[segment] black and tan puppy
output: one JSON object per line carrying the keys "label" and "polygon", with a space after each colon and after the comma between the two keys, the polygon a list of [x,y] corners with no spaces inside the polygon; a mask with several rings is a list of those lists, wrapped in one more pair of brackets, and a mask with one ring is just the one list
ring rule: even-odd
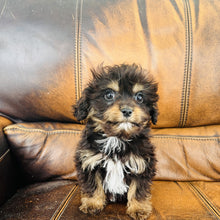
{"label": "black and tan puppy", "polygon": [[151,76],[138,65],[121,65],[100,67],[96,70],[92,70],[93,76],[93,80],[83,92],[81,97],[74,108],[75,112],[75,116],[79,121],[86,120],[86,126],[84,131],[76,153],[75,159],[79,183],[81,187],[81,203],[80,210],[85,213],[94,214],[99,213],[105,206],[108,200],[113,202],[124,199],[127,199],[127,214],[136,219],[146,219],[151,212],[151,198],[150,189],[152,178],[155,174],[155,160],[154,146],[150,143],[149,134],[151,122],[155,125],[158,113],[157,106],[158,97],[157,92],[157,85]]}

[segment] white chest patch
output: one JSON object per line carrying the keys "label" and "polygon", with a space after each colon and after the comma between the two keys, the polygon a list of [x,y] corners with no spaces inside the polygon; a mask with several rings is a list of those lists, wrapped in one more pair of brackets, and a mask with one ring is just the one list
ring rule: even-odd
{"label": "white chest patch", "polygon": [[[116,137],[112,136],[100,140],[96,140],[96,143],[100,145],[100,150],[104,155],[102,159],[97,162],[98,163],[104,162],[103,163],[102,167],[106,169],[106,174],[105,178],[103,182],[103,187],[105,192],[110,192],[113,196],[113,200],[111,201],[114,201],[116,194],[122,195],[126,193],[127,192],[129,187],[128,186],[125,182],[124,178],[126,173],[127,176],[131,173],[140,174],[144,172],[146,167],[146,164],[144,159],[135,155],[131,154],[128,160],[123,163],[117,157],[117,153],[123,150],[125,150],[126,145],[123,141]],[[111,154],[116,155],[112,158],[109,158]],[[126,124],[122,126],[131,126]]]}
{"label": "white chest patch", "polygon": [[[117,156],[115,156],[114,160],[110,158],[106,158],[104,162],[103,166],[106,170],[106,174],[105,178],[103,182],[103,187],[105,192],[109,192],[113,194],[113,201],[115,195],[118,194],[122,195],[127,192],[128,188],[128,186],[124,181],[124,173],[125,169],[124,165],[121,161],[117,159]],[[97,140],[96,142],[101,145],[100,146],[101,152],[108,156],[112,153],[113,154],[125,149],[125,143],[117,137],[111,136],[112,137],[107,137],[101,140]]]}
{"label": "white chest patch", "polygon": [[114,136],[111,136],[100,140],[96,140],[96,143],[100,144],[101,148],[101,152],[107,155],[110,155],[111,153],[115,153],[119,152],[125,148],[125,143],[118,138]]}
{"label": "white chest patch", "polygon": [[127,192],[128,188],[128,186],[124,181],[124,166],[120,160],[116,160],[114,161],[111,159],[107,159],[105,162],[103,167],[107,168],[106,169],[106,176],[103,183],[104,191],[106,192],[108,191],[114,195],[114,194],[118,194],[122,195]]}

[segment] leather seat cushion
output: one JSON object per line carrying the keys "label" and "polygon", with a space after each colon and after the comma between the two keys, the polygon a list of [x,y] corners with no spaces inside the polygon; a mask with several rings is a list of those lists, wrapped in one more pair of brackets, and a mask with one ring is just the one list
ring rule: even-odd
{"label": "leather seat cushion", "polygon": [[[15,219],[19,220],[24,219],[39,219],[43,220],[68,219],[78,219],[76,220],[93,219],[99,220],[108,219],[116,219],[127,220],[131,219],[126,214],[126,204],[114,203],[108,204],[100,214],[94,217],[83,214],[79,211],[80,199],[80,189],[75,181],[66,181],[53,181],[42,183],[36,183],[21,189],[9,200],[0,209],[0,216],[4,219]],[[153,210],[149,220],[158,219],[220,219],[220,201],[216,195],[220,194],[220,182],[181,182],[159,181],[153,181],[152,188],[152,202]]]}

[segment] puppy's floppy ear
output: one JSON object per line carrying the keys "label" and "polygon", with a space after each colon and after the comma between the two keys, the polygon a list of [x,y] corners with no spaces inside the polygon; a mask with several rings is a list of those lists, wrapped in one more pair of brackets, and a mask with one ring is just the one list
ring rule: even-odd
{"label": "puppy's floppy ear", "polygon": [[151,120],[154,125],[157,123],[157,118],[159,114],[158,109],[157,103],[159,99],[159,96],[157,92],[158,92],[158,84],[152,80],[151,82],[150,91],[150,101],[151,99],[150,112]]}
{"label": "puppy's floppy ear", "polygon": [[81,121],[86,119],[90,110],[90,104],[89,99],[86,94],[86,92],[83,92],[82,96],[77,102],[75,106],[73,106],[74,111],[74,115],[78,121]]}
{"label": "puppy's floppy ear", "polygon": [[157,122],[158,112],[157,104],[156,103],[151,107],[150,112],[151,120],[154,125],[156,125]]}
{"label": "puppy's floppy ear", "polygon": [[[75,106],[73,106],[74,114],[75,118],[79,121],[85,120],[87,117],[91,109],[90,102],[90,96],[94,88],[93,83],[93,81],[91,81],[88,86],[89,87],[85,88],[80,99],[77,102]],[[91,72],[93,76],[93,80],[98,78],[99,76],[95,69],[90,69]]]}

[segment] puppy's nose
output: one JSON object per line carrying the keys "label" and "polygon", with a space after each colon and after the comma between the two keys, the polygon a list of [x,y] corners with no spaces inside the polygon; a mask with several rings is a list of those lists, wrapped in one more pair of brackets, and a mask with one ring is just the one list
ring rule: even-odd
{"label": "puppy's nose", "polygon": [[131,116],[133,111],[131,111],[133,110],[128,108],[124,108],[122,109],[121,110],[122,114],[123,112],[124,117],[130,117]]}

